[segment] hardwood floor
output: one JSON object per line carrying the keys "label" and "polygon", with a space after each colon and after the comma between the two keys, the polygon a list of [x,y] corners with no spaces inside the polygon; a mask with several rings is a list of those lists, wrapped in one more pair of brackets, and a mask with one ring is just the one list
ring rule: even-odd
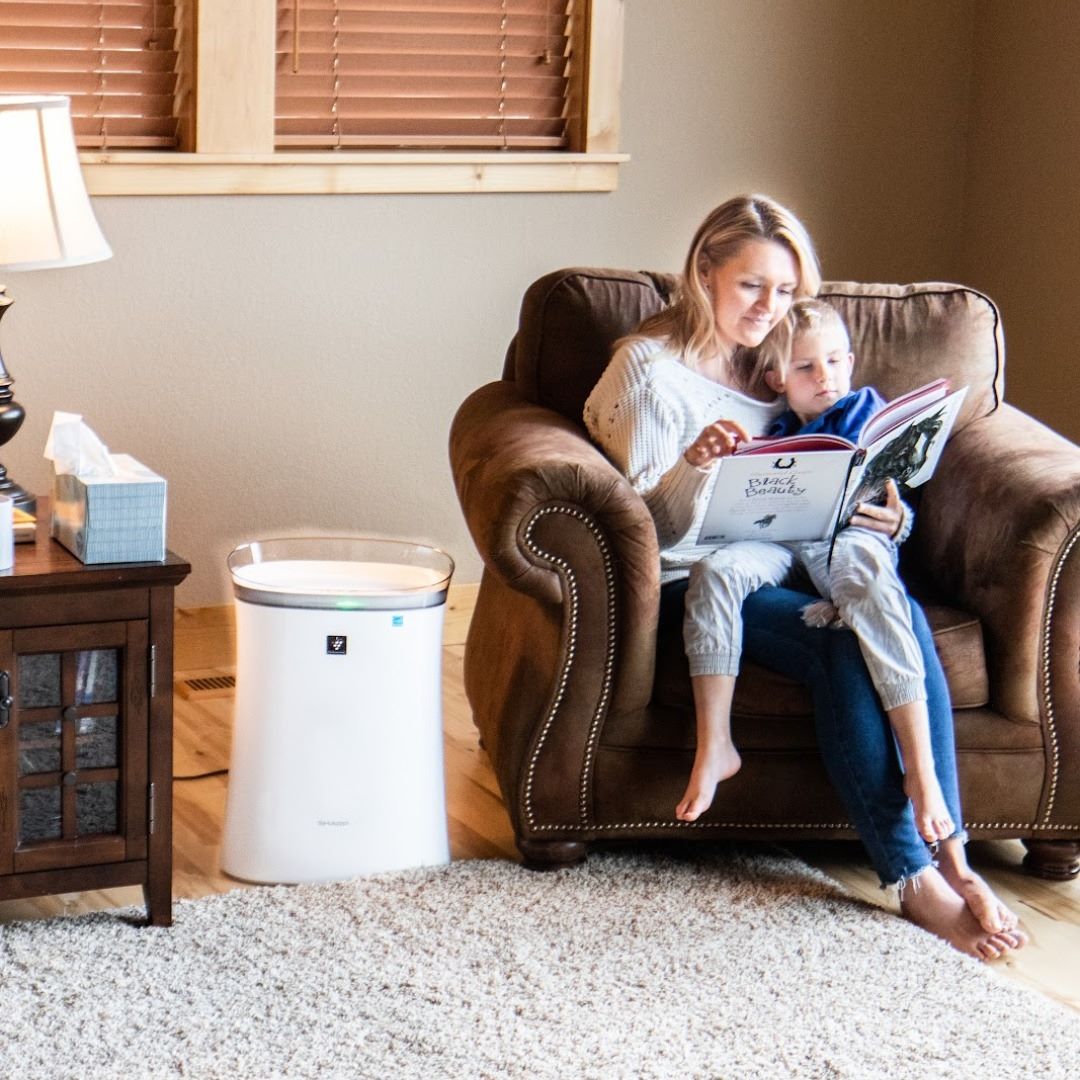
{"label": "hardwood floor", "polygon": [[[465,636],[476,588],[468,585],[451,588],[444,637],[444,717],[448,815],[452,857],[518,859],[509,822],[489,763],[479,747],[463,689],[462,670]],[[1026,949],[992,968],[1002,976],[1028,986],[1080,1012],[1080,880],[1062,883],[1034,879],[1019,870],[1024,851],[1018,841],[972,843],[970,860],[1020,916],[1032,940]],[[186,682],[197,677],[231,675],[234,655],[232,608],[179,609],[176,618],[175,773],[179,778],[227,769],[233,699],[229,689],[192,690]],[[248,886],[219,872],[218,855],[228,776],[219,774],[174,784],[174,897],[191,898]],[[895,908],[895,903],[880,890],[857,844],[819,842],[787,845],[793,852],[831,876],[869,902]],[[0,923],[143,903],[140,889],[131,888],[0,902]]]}

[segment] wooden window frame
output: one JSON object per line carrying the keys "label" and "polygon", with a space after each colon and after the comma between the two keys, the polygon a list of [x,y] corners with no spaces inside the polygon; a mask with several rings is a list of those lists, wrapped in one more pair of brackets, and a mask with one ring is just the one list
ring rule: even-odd
{"label": "wooden window frame", "polygon": [[183,69],[196,72],[193,84],[180,84],[180,151],[83,151],[80,158],[90,195],[276,194],[530,192],[599,192],[616,190],[619,165],[629,157],[618,151],[624,0],[576,0],[585,7],[575,51],[586,58],[570,93],[584,96],[583,122],[570,127],[571,151],[533,152],[469,151],[274,151],[274,103],[276,6],[263,0],[197,0],[183,0],[178,46],[188,58]]}

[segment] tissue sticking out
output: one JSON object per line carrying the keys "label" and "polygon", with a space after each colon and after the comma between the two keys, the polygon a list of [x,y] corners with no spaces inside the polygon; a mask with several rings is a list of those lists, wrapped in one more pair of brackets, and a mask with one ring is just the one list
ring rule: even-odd
{"label": "tissue sticking out", "polygon": [[55,412],[43,455],[54,463],[51,527],[52,536],[85,563],[113,563],[159,561],[165,559],[166,481],[128,454],[112,454],[79,414]]}

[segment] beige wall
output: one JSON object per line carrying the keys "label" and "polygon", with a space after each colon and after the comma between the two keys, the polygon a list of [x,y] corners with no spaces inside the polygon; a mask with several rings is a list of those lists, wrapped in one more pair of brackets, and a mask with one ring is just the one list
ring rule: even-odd
{"label": "beige wall", "polygon": [[469,391],[498,374],[524,287],[543,272],[572,263],[677,269],[691,231],[710,206],[743,189],[761,189],[791,204],[814,230],[828,277],[892,281],[955,277],[960,234],[974,8],[968,0],[817,0],[629,0],[623,106],[624,148],[632,154],[614,195],[551,195],[112,198],[95,203],[116,257],[100,265],[10,277],[18,302],[3,327],[5,353],[30,418],[4,457],[15,475],[43,491],[49,475],[40,455],[53,409],[82,412],[113,450],[130,452],[169,478],[170,546],[193,563],[194,573],[179,595],[184,604],[226,603],[230,593],[223,560],[245,538],[313,530],[424,538],[448,549],[459,561],[458,581],[477,581],[479,564],[457,508],[445,455],[446,434],[455,408]]}
{"label": "beige wall", "polygon": [[968,282],[990,293],[1001,307],[1007,347],[1006,398],[1074,440],[1080,441],[1080,319],[1075,291],[1080,273],[1080,5],[1076,0],[1042,0],[1037,4],[1019,4],[1012,0],[980,0],[975,44],[974,87],[960,272]]}

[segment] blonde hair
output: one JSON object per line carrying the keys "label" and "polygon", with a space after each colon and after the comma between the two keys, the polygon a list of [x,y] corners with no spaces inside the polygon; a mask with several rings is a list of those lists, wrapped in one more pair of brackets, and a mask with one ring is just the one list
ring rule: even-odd
{"label": "blonde hair", "polygon": [[[815,296],[821,285],[820,270],[812,242],[802,224],[791,211],[764,195],[750,194],[733,198],[714,209],[700,225],[692,240],[678,287],[672,305],[645,320],[627,340],[642,337],[663,339],[692,366],[697,365],[705,354],[714,352],[718,345],[712,302],[702,283],[702,274],[734,257],[747,242],[757,240],[774,241],[789,249],[799,269],[795,297]],[[764,372],[752,351],[737,349],[729,357],[733,380],[739,388],[752,392],[760,388]]]}
{"label": "blonde hair", "polygon": [[806,334],[818,334],[832,329],[839,333],[850,351],[850,338],[846,325],[836,309],[826,302],[816,298],[804,298],[794,302],[785,317],[754,352],[754,366],[763,380],[766,371],[773,371],[782,377],[786,375],[796,339]]}

